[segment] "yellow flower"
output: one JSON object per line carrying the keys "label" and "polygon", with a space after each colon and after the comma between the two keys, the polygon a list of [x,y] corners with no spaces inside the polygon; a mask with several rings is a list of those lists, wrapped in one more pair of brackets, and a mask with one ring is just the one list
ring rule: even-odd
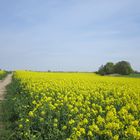
{"label": "yellow flower", "polygon": [[88,121],[85,117],[83,121],[84,124],[88,124]]}
{"label": "yellow flower", "polygon": [[115,135],[113,138],[113,140],[119,140],[119,135]]}
{"label": "yellow flower", "polygon": [[135,127],[133,126],[129,126],[127,129],[126,133],[129,135],[129,134],[133,136],[136,136],[137,135],[137,131]]}
{"label": "yellow flower", "polygon": [[78,108],[76,106],[74,109],[74,112],[78,113],[76,112],[78,112]]}
{"label": "yellow flower", "polygon": [[44,118],[40,118],[40,122],[44,122]]}
{"label": "yellow flower", "polygon": [[58,121],[57,117],[56,119],[55,117],[54,122],[57,123]]}
{"label": "yellow flower", "polygon": [[139,121],[137,120],[133,121],[132,122],[133,127],[134,126],[138,126],[139,125]]}
{"label": "yellow flower", "polygon": [[79,114],[79,118],[82,119],[83,118],[83,114]]}
{"label": "yellow flower", "polygon": [[54,123],[53,126],[56,127],[58,126],[57,123]]}
{"label": "yellow flower", "polygon": [[77,128],[75,127],[72,128],[73,131],[77,131]]}
{"label": "yellow flower", "polygon": [[45,115],[45,111],[41,111],[41,115],[44,116]]}
{"label": "yellow flower", "polygon": [[101,126],[102,125],[105,123],[104,117],[103,119],[100,115],[97,117],[97,124]]}
{"label": "yellow flower", "polygon": [[93,124],[89,126],[89,129],[92,131],[99,132],[99,129],[97,125],[95,124]]}
{"label": "yellow flower", "polygon": [[92,131],[89,130],[87,135],[91,137],[93,136],[93,135]]}
{"label": "yellow flower", "polygon": [[85,134],[85,129],[84,128],[80,128],[79,131],[83,134]]}
{"label": "yellow flower", "polygon": [[80,137],[81,136],[81,132],[79,131],[77,131],[76,134],[77,137]]}
{"label": "yellow flower", "polygon": [[70,126],[71,125],[76,122],[72,119],[69,121]]}
{"label": "yellow flower", "polygon": [[31,117],[35,116],[34,115],[34,114],[31,110],[29,113],[30,118]]}
{"label": "yellow flower", "polygon": [[67,126],[63,126],[62,129],[62,130],[66,130],[67,128]]}
{"label": "yellow flower", "polygon": [[34,101],[33,99],[32,104],[34,104],[35,106],[36,102],[35,99]]}
{"label": "yellow flower", "polygon": [[29,119],[26,119],[25,122],[28,123],[29,121]]}
{"label": "yellow flower", "polygon": [[21,124],[19,124],[19,128],[23,128],[23,125]]}

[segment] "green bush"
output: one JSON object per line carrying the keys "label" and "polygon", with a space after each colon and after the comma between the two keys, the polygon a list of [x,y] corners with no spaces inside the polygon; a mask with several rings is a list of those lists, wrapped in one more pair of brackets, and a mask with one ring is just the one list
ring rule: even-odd
{"label": "green bush", "polygon": [[101,66],[98,71],[99,74],[104,75],[111,74],[115,73],[123,75],[128,75],[132,73],[133,71],[133,70],[129,62],[125,61],[121,61],[115,64],[115,65],[111,62],[106,63],[106,64]]}
{"label": "green bush", "polygon": [[133,70],[129,62],[125,61],[121,61],[117,63],[116,63],[114,67],[115,74],[116,73],[124,75],[128,75],[132,73],[133,71]]}

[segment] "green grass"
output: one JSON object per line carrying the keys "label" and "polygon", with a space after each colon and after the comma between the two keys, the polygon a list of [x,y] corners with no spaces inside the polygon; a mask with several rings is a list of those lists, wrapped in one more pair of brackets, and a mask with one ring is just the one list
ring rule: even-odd
{"label": "green grass", "polygon": [[15,131],[16,133],[15,126],[16,125],[15,122],[16,118],[14,110],[14,106],[13,93],[14,95],[16,88],[15,90],[15,86],[13,86],[13,81],[11,84],[6,87],[7,91],[7,93],[5,99],[6,100],[0,101],[0,122],[3,126],[0,130],[0,140],[15,140],[15,135],[16,137]]}
{"label": "green grass", "polygon": [[122,77],[135,78],[140,78],[140,74],[131,73],[133,74],[125,75],[115,74],[105,75],[107,76],[118,77]]}
{"label": "green grass", "polygon": [[2,80],[6,77],[8,73],[6,72],[5,71],[2,75],[0,72],[0,80]]}
{"label": "green grass", "polygon": [[132,73],[134,74],[127,75],[124,77],[129,77],[136,78],[140,78],[140,74],[138,74]]}

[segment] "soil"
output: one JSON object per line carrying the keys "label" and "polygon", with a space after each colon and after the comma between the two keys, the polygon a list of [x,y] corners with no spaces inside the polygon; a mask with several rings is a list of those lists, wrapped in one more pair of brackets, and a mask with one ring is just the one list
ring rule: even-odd
{"label": "soil", "polygon": [[12,79],[12,74],[8,74],[4,80],[0,80],[0,101],[4,100],[4,97],[6,92],[4,91],[6,91],[6,87],[9,83],[10,85],[10,83]]}

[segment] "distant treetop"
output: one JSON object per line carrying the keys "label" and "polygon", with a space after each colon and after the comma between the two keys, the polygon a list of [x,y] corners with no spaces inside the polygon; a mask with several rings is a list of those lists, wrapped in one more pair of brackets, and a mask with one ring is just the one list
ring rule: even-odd
{"label": "distant treetop", "polygon": [[118,63],[114,64],[111,62],[106,63],[106,64],[101,66],[98,71],[99,74],[104,75],[117,73],[118,74],[124,75],[128,75],[132,73],[133,71],[133,70],[129,62],[125,61],[119,61],[121,62],[116,62]]}

